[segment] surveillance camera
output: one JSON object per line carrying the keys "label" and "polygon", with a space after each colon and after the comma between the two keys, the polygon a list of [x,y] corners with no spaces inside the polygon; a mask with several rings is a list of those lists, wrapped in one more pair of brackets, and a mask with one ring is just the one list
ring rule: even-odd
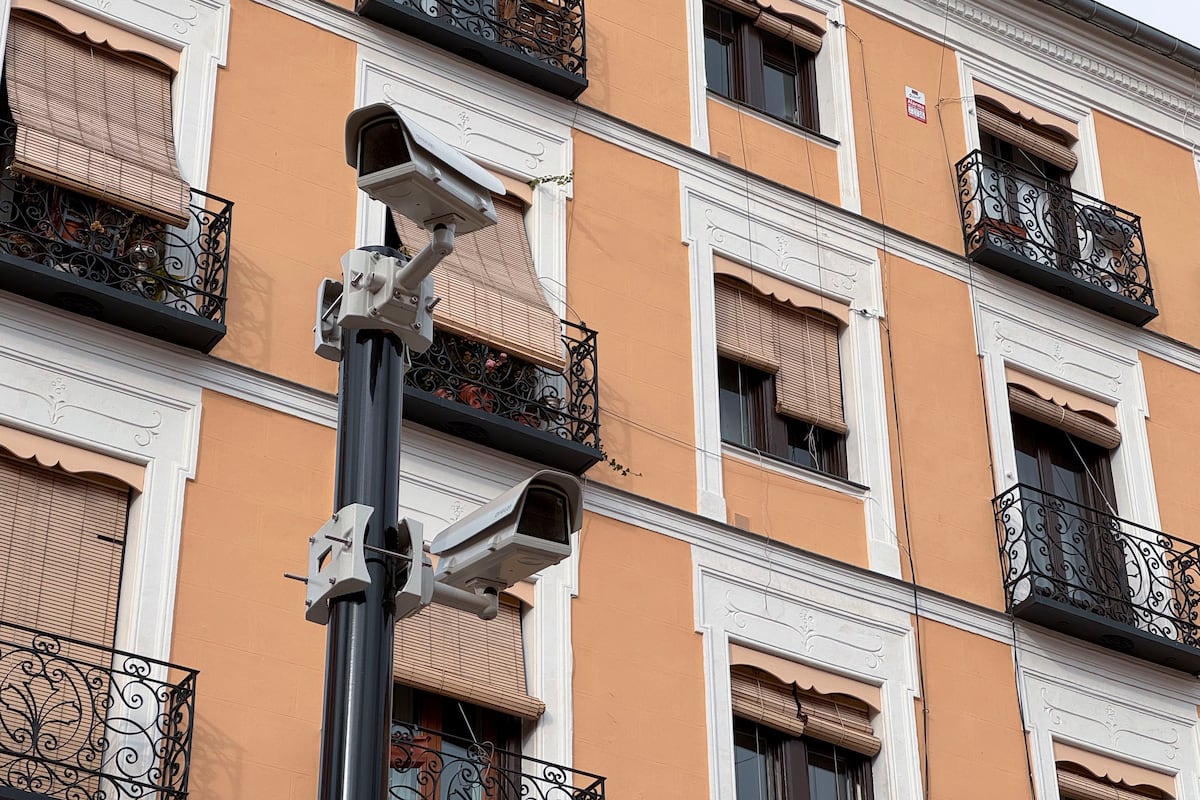
{"label": "surveillance camera", "polygon": [[408,115],[389,104],[379,103],[354,110],[346,120],[346,161],[358,171],[358,186],[372,197],[425,228],[440,221],[453,222],[459,235],[496,223],[492,196],[506,193],[498,179],[418,124]]}
{"label": "surveillance camera", "polygon": [[478,591],[488,588],[505,589],[547,567],[560,562],[571,553],[570,535],[582,525],[582,483],[570,474],[544,469],[444,530],[432,542],[430,552],[439,557],[435,574],[435,581],[457,588]]}

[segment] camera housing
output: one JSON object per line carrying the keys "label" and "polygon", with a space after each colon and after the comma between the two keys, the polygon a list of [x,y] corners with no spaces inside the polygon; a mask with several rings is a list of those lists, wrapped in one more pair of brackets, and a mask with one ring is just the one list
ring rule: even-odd
{"label": "camera housing", "polygon": [[458,234],[469,233],[497,222],[491,195],[503,195],[506,190],[497,178],[428,131],[408,115],[390,104],[378,103],[354,110],[347,118],[345,147],[348,164],[358,170],[357,186],[371,197],[426,228],[437,222],[454,222]]}
{"label": "camera housing", "polygon": [[441,532],[432,542],[429,552],[439,556],[434,579],[444,585],[477,592],[488,588],[503,590],[549,566],[559,563],[571,553],[571,536],[582,526],[582,484],[574,475],[553,470],[542,470]]}

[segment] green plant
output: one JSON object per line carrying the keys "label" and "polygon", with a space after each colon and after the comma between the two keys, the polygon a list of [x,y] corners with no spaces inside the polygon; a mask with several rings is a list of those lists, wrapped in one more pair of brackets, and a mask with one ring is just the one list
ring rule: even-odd
{"label": "green plant", "polygon": [[630,476],[637,477],[643,477],[641,472],[634,471],[629,467],[624,465],[611,456],[601,447],[600,451],[601,457],[608,467],[622,477]]}
{"label": "green plant", "polygon": [[528,181],[528,185],[532,188],[536,188],[539,184],[554,184],[560,186],[565,186],[569,184],[573,181],[573,169],[565,174],[546,176],[535,178]]}

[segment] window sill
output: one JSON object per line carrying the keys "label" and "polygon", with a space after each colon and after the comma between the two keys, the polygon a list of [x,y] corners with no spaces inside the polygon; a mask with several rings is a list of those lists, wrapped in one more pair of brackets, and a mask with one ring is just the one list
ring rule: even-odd
{"label": "window sill", "polygon": [[845,478],[794,464],[774,455],[722,442],[722,454],[748,464],[759,466],[798,480],[835,491],[862,500],[867,498],[870,487],[849,480]]}
{"label": "window sill", "polygon": [[706,92],[708,98],[730,108],[794,134],[800,135],[811,142],[836,149],[840,145],[839,141],[815,131],[774,116],[753,107],[710,90]]}

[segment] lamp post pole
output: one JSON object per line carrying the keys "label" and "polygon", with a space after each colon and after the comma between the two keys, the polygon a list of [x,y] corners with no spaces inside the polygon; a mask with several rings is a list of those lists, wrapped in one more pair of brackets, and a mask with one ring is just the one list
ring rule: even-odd
{"label": "lamp post pole", "polygon": [[346,330],[343,337],[339,381],[335,510],[357,502],[374,508],[365,531],[366,559],[370,583],[363,591],[330,599],[318,800],[382,800],[387,796],[386,773],[390,735],[395,578],[384,552],[398,550],[399,471],[404,375],[403,345],[391,334],[380,330]]}

